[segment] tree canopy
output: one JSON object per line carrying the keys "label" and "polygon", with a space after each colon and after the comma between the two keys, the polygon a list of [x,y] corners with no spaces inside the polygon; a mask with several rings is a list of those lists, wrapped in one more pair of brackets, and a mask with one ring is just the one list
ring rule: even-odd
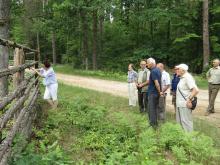
{"label": "tree canopy", "polygon": [[[167,66],[172,67],[176,64],[184,62],[190,66],[191,70],[198,73],[202,72],[203,66],[203,4],[203,0],[191,0],[189,1],[181,0],[82,0],[12,0],[11,20],[11,38],[21,43],[25,43],[35,47],[38,35],[39,39],[41,54],[41,60],[48,58],[58,63],[68,63],[72,65],[76,68],[91,69],[116,70],[125,71],[129,62],[137,64],[139,60],[144,58],[153,57],[159,62],[164,62]],[[209,23],[210,59],[219,57],[220,51],[220,1],[214,0],[210,0],[208,9],[209,17]]]}

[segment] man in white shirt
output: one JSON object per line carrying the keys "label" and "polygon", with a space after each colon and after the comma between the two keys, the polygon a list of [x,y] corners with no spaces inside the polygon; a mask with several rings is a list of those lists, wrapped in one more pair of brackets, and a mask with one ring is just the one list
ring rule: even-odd
{"label": "man in white shirt", "polygon": [[177,75],[180,76],[180,80],[177,87],[176,96],[176,108],[177,106],[176,113],[176,119],[177,121],[182,127],[185,131],[189,132],[193,131],[193,125],[192,112],[191,107],[192,109],[192,103],[191,103],[193,99],[198,93],[199,91],[194,79],[191,74],[188,73],[188,66],[185,64],[181,64],[177,66],[178,70],[177,71]]}
{"label": "man in white shirt", "polygon": [[166,103],[167,90],[169,89],[171,82],[169,73],[165,71],[164,66],[162,63],[158,63],[157,66],[160,70],[162,74],[161,81],[161,87],[163,94],[164,95],[160,97],[159,101],[158,112],[158,116],[159,120],[165,121],[165,117]]}

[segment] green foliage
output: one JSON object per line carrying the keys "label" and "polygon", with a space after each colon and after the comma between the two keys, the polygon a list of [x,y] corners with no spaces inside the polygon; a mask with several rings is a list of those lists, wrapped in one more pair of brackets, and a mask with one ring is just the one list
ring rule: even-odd
{"label": "green foliage", "polygon": [[80,88],[75,88],[60,84],[60,96],[59,100],[60,104],[57,111],[51,110],[48,112],[48,116],[44,122],[42,128],[34,128],[34,139],[28,146],[25,151],[15,157],[10,164],[35,164],[39,165],[62,164],[98,164],[119,165],[123,164],[158,165],[158,164],[169,165],[179,164],[186,165],[190,164],[192,165],[207,164],[214,165],[218,162],[219,152],[214,146],[213,139],[198,132],[186,133],[179,125],[167,122],[156,130],[149,128],[146,119],[146,115],[140,115],[137,109],[124,106],[128,103],[126,99],[107,95],[106,94]]}
{"label": "green foliage", "polygon": [[191,39],[197,39],[201,37],[196,34],[192,33],[190,34],[186,34],[185,36],[177,38],[174,40],[174,44],[175,43],[181,42],[179,43],[184,42],[185,42]]}
{"label": "green foliage", "polygon": [[[203,48],[202,43],[202,1],[189,1],[169,0],[165,1],[161,0],[151,1],[140,0],[136,1],[97,0],[89,1],[80,0],[76,1],[66,0],[54,0],[44,4],[44,9],[42,2],[38,0],[28,1],[20,1],[12,0],[11,15],[11,29],[10,33],[13,40],[35,47],[37,33],[40,39],[41,57],[42,61],[46,58],[52,59],[51,37],[52,31],[56,34],[56,44],[57,60],[59,63],[72,64],[73,68],[84,69],[84,65],[83,61],[85,61],[84,52],[87,52],[89,68],[92,67],[92,58],[94,47],[94,21],[93,12],[97,10],[97,24],[98,28],[96,41],[97,49],[97,61],[98,69],[112,71],[126,71],[127,64],[131,62],[137,64],[140,59],[152,56],[157,59],[157,61],[166,63],[170,68],[177,64],[185,62],[192,66],[191,71],[198,73],[202,72],[203,57],[202,52]],[[212,37],[210,38],[211,56],[218,57],[220,52],[219,45],[219,10],[220,2],[216,2],[210,4],[210,33]],[[83,46],[84,36],[88,44],[88,49]],[[87,23],[86,29],[83,23],[83,19]],[[84,18],[82,12],[86,14]]]}
{"label": "green foliage", "polygon": [[12,164],[21,164],[29,163],[38,165],[67,164],[98,164],[119,165],[124,164],[159,165],[157,164],[169,165],[180,164],[184,165],[193,164],[191,165],[206,164],[215,165],[219,151],[214,148],[213,140],[209,137],[197,132],[190,133],[186,133],[179,125],[171,123],[165,123],[157,130],[151,129],[146,122],[146,115],[140,115],[136,108],[127,108],[127,99],[112,96],[90,90],[86,90],[81,88],[75,88],[60,84],[59,86],[60,90],[59,107],[58,111],[50,110],[48,117],[44,122],[44,126],[40,129],[34,128],[35,139],[22,154],[17,156],[12,162]]}

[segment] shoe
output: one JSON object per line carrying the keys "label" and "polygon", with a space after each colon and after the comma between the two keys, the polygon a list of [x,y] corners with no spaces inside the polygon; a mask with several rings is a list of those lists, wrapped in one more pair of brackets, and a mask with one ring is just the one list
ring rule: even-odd
{"label": "shoe", "polygon": [[208,110],[206,113],[205,111],[205,116],[209,116],[210,114],[210,112]]}

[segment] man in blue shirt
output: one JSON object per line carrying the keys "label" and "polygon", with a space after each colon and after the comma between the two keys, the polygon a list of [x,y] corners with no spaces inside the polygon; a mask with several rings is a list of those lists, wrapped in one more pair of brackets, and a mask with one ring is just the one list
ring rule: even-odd
{"label": "man in blue shirt", "polygon": [[158,114],[157,109],[158,111],[159,97],[164,95],[161,89],[161,72],[156,66],[156,62],[153,58],[149,58],[147,61],[148,68],[149,68],[151,72],[149,80],[148,95],[148,101],[149,117],[149,121],[151,126],[155,128],[156,128],[158,124],[157,119]]}
{"label": "man in blue shirt", "polygon": [[175,65],[173,77],[171,84],[171,91],[172,99],[172,103],[174,106],[175,112],[176,110],[176,94],[177,86],[180,80],[180,78],[177,74],[177,69],[178,69]]}

